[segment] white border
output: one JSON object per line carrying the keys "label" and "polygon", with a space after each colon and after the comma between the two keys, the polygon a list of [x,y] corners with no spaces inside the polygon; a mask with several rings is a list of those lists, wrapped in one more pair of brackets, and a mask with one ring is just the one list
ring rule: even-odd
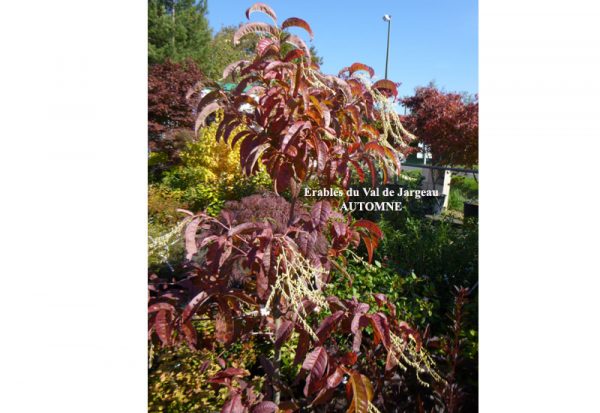
{"label": "white border", "polygon": [[[146,410],[146,351],[145,347],[146,263],[146,2],[87,2],[72,1],[5,3],[0,22],[3,56],[0,91],[2,200],[0,206],[2,245],[2,277],[0,361],[3,411],[142,412]],[[481,120],[481,412],[573,412],[594,410],[600,362],[595,353],[598,341],[598,198],[597,167],[599,132],[600,14],[596,2],[579,0],[480,1]]]}
{"label": "white border", "polygon": [[597,160],[599,155],[600,83],[600,13],[597,2],[577,0],[571,1],[541,0],[481,0],[480,5],[480,143],[481,149],[480,236],[480,391],[482,412],[583,412],[597,409],[597,375],[600,365],[596,352],[598,340],[599,245]]}

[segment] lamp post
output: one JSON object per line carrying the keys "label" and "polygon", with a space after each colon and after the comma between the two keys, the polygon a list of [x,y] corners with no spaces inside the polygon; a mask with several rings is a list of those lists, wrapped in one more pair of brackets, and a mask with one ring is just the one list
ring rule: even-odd
{"label": "lamp post", "polygon": [[389,51],[390,38],[391,20],[391,15],[387,14],[383,16],[383,20],[388,23],[387,40],[386,58],[385,71],[385,79],[387,80],[388,76],[387,75],[388,71]]}

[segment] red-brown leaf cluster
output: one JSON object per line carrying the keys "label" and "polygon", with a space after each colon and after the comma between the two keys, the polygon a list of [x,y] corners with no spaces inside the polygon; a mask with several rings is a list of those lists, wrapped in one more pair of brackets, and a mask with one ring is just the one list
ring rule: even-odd
{"label": "red-brown leaf cluster", "polygon": [[149,67],[148,82],[148,134],[150,149],[166,153],[170,161],[176,161],[178,153],[193,136],[191,132],[195,119],[192,106],[186,96],[186,91],[204,77],[193,61],[178,63],[167,61],[160,64],[156,64]]}
{"label": "red-brown leaf cluster", "polygon": [[[336,76],[322,74],[311,60],[310,52],[303,40],[281,29],[291,26],[301,27],[312,35],[311,27],[302,19],[292,18],[285,21],[282,27],[265,23],[249,23],[240,27],[234,37],[234,42],[251,33],[260,33],[264,36],[259,40],[254,60],[233,63],[224,70],[223,77],[231,76],[238,85],[232,92],[226,92],[215,82],[199,82],[190,94],[199,100],[195,109],[197,116],[195,127],[200,128],[210,114],[222,108],[224,116],[217,131],[217,139],[232,145],[240,144],[240,160],[242,168],[248,175],[255,173],[261,163],[273,180],[276,192],[281,193],[288,189],[295,195],[302,184],[312,177],[328,188],[333,185],[348,187],[353,169],[361,181],[365,175],[364,169],[368,168],[374,179],[376,166],[383,168],[386,180],[390,174],[389,167],[397,172],[400,168],[399,153],[383,139],[379,130],[373,126],[380,117],[380,107],[376,103],[373,90],[393,98],[397,96],[396,84],[387,80],[377,81],[370,87],[355,74],[362,70],[373,76],[373,68],[356,62]],[[266,12],[262,5],[251,10]]]}
{"label": "red-brown leaf cluster", "polygon": [[455,93],[448,93],[441,91],[434,86],[418,88],[413,96],[402,99],[402,103],[410,110],[410,114],[404,117],[403,122],[406,127],[430,146],[435,164],[472,167],[478,164],[478,111],[479,107],[477,97],[470,101],[466,101],[463,95]]}

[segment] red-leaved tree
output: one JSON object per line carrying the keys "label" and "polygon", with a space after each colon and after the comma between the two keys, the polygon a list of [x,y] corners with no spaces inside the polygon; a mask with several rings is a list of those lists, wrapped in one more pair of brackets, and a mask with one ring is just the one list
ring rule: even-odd
{"label": "red-leaved tree", "polygon": [[[400,172],[400,162],[412,136],[402,126],[391,105],[397,96],[396,84],[388,80],[370,81],[374,70],[356,62],[335,76],[323,74],[311,60],[310,51],[302,39],[285,31],[289,27],[301,27],[312,37],[310,25],[300,18],[288,18],[279,27],[274,10],[259,2],[248,9],[247,16],[258,11],[270,16],[274,23],[247,23],[234,34],[234,42],[251,33],[261,34],[253,60],[237,62],[226,68],[223,77],[232,76],[239,85],[229,93],[212,81],[199,82],[187,95],[195,103],[196,129],[202,127],[207,116],[220,109],[224,113],[215,137],[239,148],[241,167],[249,176],[263,167],[273,179],[275,193],[255,195],[227,204],[218,217],[186,211],[184,280],[151,279],[149,308],[150,338],[166,346],[186,343],[192,348],[213,348],[216,341],[225,344],[258,336],[272,343],[273,358],[261,357],[261,369],[267,382],[258,394],[246,380],[250,372],[229,366],[214,376],[210,382],[226,386],[230,394],[221,412],[334,411],[332,405],[346,403],[349,412],[366,413],[388,408],[390,402],[384,390],[398,374],[410,368],[415,375],[441,381],[423,347],[420,334],[399,318],[395,307],[383,294],[375,294],[376,308],[355,299],[343,300],[324,294],[334,268],[345,272],[345,256],[363,241],[370,259],[383,234],[375,223],[341,214],[337,199],[324,199],[312,204],[300,198],[302,186],[317,183],[325,187],[348,188],[352,174],[363,181],[369,172],[373,186],[380,170],[385,182],[390,174]],[[295,383],[285,383],[280,373],[282,346],[293,338],[297,342],[294,362],[302,366]],[[199,336],[194,321],[200,317],[214,320],[215,335]],[[291,193],[289,202],[278,194]]]}
{"label": "red-leaved tree", "polygon": [[410,110],[410,114],[403,118],[403,122],[408,129],[430,146],[434,158],[434,162],[439,165],[472,167],[478,164],[478,102],[477,97],[470,101],[466,101],[463,95],[455,93],[448,93],[441,91],[434,86],[416,88],[415,95],[402,99],[402,103]]}
{"label": "red-leaved tree", "polygon": [[168,61],[150,66],[148,76],[148,135],[150,150],[164,153],[167,158],[167,163],[172,164],[178,160],[178,154],[190,137],[189,130],[193,127],[195,119],[190,102],[185,97],[186,91],[204,77],[195,63],[191,60],[181,63],[176,63]]}

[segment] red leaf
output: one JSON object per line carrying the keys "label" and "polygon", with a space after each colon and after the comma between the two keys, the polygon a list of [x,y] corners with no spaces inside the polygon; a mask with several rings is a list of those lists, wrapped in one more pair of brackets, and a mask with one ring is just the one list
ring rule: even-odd
{"label": "red leaf", "polygon": [[247,165],[248,159],[250,155],[260,144],[260,139],[255,135],[251,135],[244,139],[240,145],[240,166],[245,170],[247,169]]}
{"label": "red leaf", "polygon": [[390,332],[389,325],[387,319],[384,315],[380,313],[370,314],[366,316],[370,320],[376,334],[383,343],[385,347],[389,350],[391,344],[390,341]]}
{"label": "red leaf", "polygon": [[225,379],[230,379],[236,377],[243,377],[249,375],[248,371],[244,370],[245,369],[237,368],[230,367],[218,372],[211,377],[207,380],[212,383],[223,383]]}
{"label": "red leaf", "polygon": [[366,317],[361,313],[357,313],[359,314],[355,314],[351,322],[351,331],[354,335],[359,333],[359,327],[363,327],[367,324],[364,317]]}
{"label": "red leaf", "polygon": [[[266,299],[269,288],[269,280],[267,275],[261,266],[256,276],[256,288],[258,297],[262,300]],[[270,270],[267,267],[266,271]]]}
{"label": "red leaf", "polygon": [[175,313],[175,307],[171,304],[163,302],[159,302],[161,303],[156,303],[148,307],[148,313],[151,313],[163,310]]}
{"label": "red leaf", "polygon": [[275,27],[265,23],[259,22],[254,22],[243,25],[235,32],[233,41],[234,45],[238,45],[242,37],[243,37],[251,33],[266,33],[271,35],[275,37],[279,37],[279,30]]}
{"label": "red leaf", "polygon": [[283,60],[285,62],[289,62],[293,60],[301,57],[304,55],[304,51],[301,49],[295,49],[286,54],[286,55]]}
{"label": "red leaf", "polygon": [[354,335],[353,339],[352,350],[352,351],[357,353],[358,352],[360,351],[360,347],[362,342],[362,330],[358,330]]}
{"label": "red leaf", "polygon": [[230,76],[235,74],[235,70],[249,63],[245,60],[240,60],[227,65],[222,74],[222,80],[223,80]]}
{"label": "red leaf", "polygon": [[246,137],[247,136],[253,135],[252,131],[244,130],[235,135],[232,140],[231,143],[231,147],[234,148],[239,140]]}
{"label": "red leaf", "polygon": [[380,91],[384,93],[388,96],[390,96],[397,97],[398,93],[396,84],[390,80],[382,79],[373,84],[372,88]]}
{"label": "red leaf", "polygon": [[372,139],[376,139],[378,138],[380,134],[378,129],[373,126],[368,124],[364,124],[361,129],[361,134],[365,134],[369,136]]}
{"label": "red leaf", "polygon": [[282,318],[279,328],[277,329],[275,337],[276,337],[274,345],[277,348],[281,347],[284,342],[289,338],[293,330],[294,324],[290,321]]}
{"label": "red leaf", "polygon": [[378,226],[378,225],[371,221],[367,220],[358,220],[353,223],[352,227],[357,227],[366,228],[369,232],[373,234],[378,238],[382,238],[383,234],[381,230]]}
{"label": "red leaf", "polygon": [[373,252],[376,247],[376,242],[370,237],[364,236],[360,237],[362,238],[364,242],[367,249],[368,255],[368,262],[370,263],[372,262]]}
{"label": "red leaf", "polygon": [[195,348],[197,344],[197,334],[196,330],[192,324],[191,321],[185,322],[187,323],[182,324],[182,330],[184,334],[186,341],[191,349]]}
{"label": "red leaf", "polygon": [[298,27],[302,28],[308,32],[312,40],[313,37],[314,39],[314,35],[310,26],[307,22],[302,19],[294,17],[293,17],[286,19],[282,24],[281,29],[285,29],[289,27]]}
{"label": "red leaf", "polygon": [[281,145],[282,152],[283,150],[284,152],[288,144],[292,139],[294,137],[298,134],[305,129],[310,128],[311,124],[307,121],[296,121],[288,130],[288,131],[283,138]]}
{"label": "red leaf", "polygon": [[390,315],[395,318],[396,314],[396,306],[388,300],[388,299],[385,295],[380,293],[377,293],[373,295],[378,305],[381,306],[384,304],[386,305],[390,312]]}
{"label": "red leaf", "polygon": [[303,330],[301,330],[299,334],[298,344],[295,353],[294,364],[299,364],[305,356],[308,350],[310,343],[310,337],[308,333]]}
{"label": "red leaf", "polygon": [[340,361],[344,364],[348,366],[354,365],[357,361],[358,360],[358,356],[356,352],[351,351],[344,354],[344,355]]}
{"label": "red leaf", "polygon": [[182,322],[184,323],[188,321],[191,317],[208,299],[211,296],[204,291],[202,291],[193,298],[186,306],[183,312],[182,317]]}
{"label": "red leaf", "polygon": [[306,380],[306,384],[304,388],[304,395],[307,396],[318,390],[323,385],[322,380],[328,364],[328,356],[324,347],[318,346],[312,352],[307,355],[302,366],[302,368],[309,371],[310,375]]}
{"label": "red leaf", "polygon": [[266,4],[264,3],[259,2],[254,4],[246,10],[246,15],[247,19],[249,19],[251,14],[255,12],[261,12],[270,16],[273,20],[275,22],[277,21],[277,17],[276,14],[273,9]]}
{"label": "red leaf", "polygon": [[319,327],[315,333],[318,337],[321,343],[328,338],[331,332],[335,327],[339,321],[342,316],[344,315],[344,311],[338,310],[333,314],[325,318],[321,323]]}
{"label": "red leaf", "polygon": [[289,413],[297,411],[300,407],[296,402],[290,401],[283,401],[279,404],[279,408],[282,412],[280,413]]}
{"label": "red leaf", "polygon": [[222,409],[220,413],[244,413],[244,408],[242,404],[241,394],[234,393],[230,398],[225,404]]}
{"label": "red leaf", "polygon": [[171,343],[172,328],[171,324],[172,318],[172,313],[165,310],[160,310],[157,314],[155,324],[155,329],[158,336],[164,345],[170,345]]}
{"label": "red leaf", "polygon": [[311,57],[310,50],[302,39],[294,35],[290,35],[285,41],[287,43],[294,45],[294,46],[303,50],[309,65],[311,62]]}
{"label": "red leaf", "polygon": [[320,139],[315,135],[312,136],[315,151],[317,158],[317,172],[321,172],[324,170],[328,153],[328,149],[326,144]]}
{"label": "red leaf", "polygon": [[200,100],[196,108],[197,113],[201,113],[202,110],[208,103],[216,101],[221,97],[222,93],[220,90],[215,90],[208,93],[203,97]]}
{"label": "red leaf", "polygon": [[[226,125],[228,126],[224,129],[223,134],[223,139],[225,143],[227,143],[229,137],[235,129],[236,128],[240,125],[237,121],[233,121],[230,123]],[[218,137],[217,135],[217,139],[218,141]]]}
{"label": "red leaf", "polygon": [[358,175],[359,179],[360,183],[364,182],[365,176],[363,169],[360,166],[356,161],[350,160],[350,162],[354,167]]}
{"label": "red leaf", "polygon": [[388,371],[392,370],[398,363],[398,361],[393,351],[388,351],[388,353],[386,359],[385,370]]}
{"label": "red leaf", "polygon": [[342,382],[344,375],[344,373],[342,369],[338,367],[328,378],[327,381],[327,387],[331,389],[335,388],[336,387]]}
{"label": "red leaf", "polygon": [[319,201],[312,206],[311,213],[311,218],[313,227],[317,229],[321,229],[325,226],[331,215],[331,204],[327,201]]}
{"label": "red leaf", "polygon": [[186,259],[191,260],[193,256],[197,253],[198,250],[196,242],[196,234],[198,227],[200,223],[200,217],[196,217],[188,224],[185,230],[185,241],[186,255]]}
{"label": "red leaf", "polygon": [[290,181],[292,178],[292,171],[291,166],[287,163],[281,164],[281,166],[277,175],[275,179],[275,190],[277,194],[283,193],[290,185]]}
{"label": "red leaf", "polygon": [[275,42],[273,39],[269,38],[263,38],[258,41],[256,48],[256,50],[259,55],[264,55],[265,51],[272,47],[276,47]]}
{"label": "red leaf", "polygon": [[328,357],[327,353],[324,347],[319,346],[307,355],[302,365],[302,368],[310,372],[316,376],[320,378],[324,373],[327,365]]}
{"label": "red leaf", "polygon": [[273,413],[277,411],[278,407],[274,402],[270,401],[264,401],[260,403],[252,410],[252,413]]}
{"label": "red leaf", "polygon": [[311,404],[314,406],[320,405],[329,402],[335,393],[333,389],[328,389],[327,387],[323,387],[317,395],[313,400]]}
{"label": "red leaf", "polygon": [[349,71],[350,75],[351,75],[357,71],[362,71],[360,70],[367,71],[371,77],[375,76],[374,75],[374,69],[369,66],[359,62],[356,62],[349,67]]}
{"label": "red leaf", "polygon": [[205,119],[212,113],[218,110],[220,107],[219,103],[215,102],[212,102],[204,107],[201,112],[198,113],[195,124],[195,128],[194,129],[196,134],[202,125],[203,127],[205,123]]}
{"label": "red leaf", "polygon": [[365,162],[366,162],[370,172],[371,178],[372,187],[375,187],[376,185],[376,171],[373,164],[372,160],[368,158],[364,158]]}
{"label": "red leaf", "polygon": [[249,222],[247,222],[236,226],[232,228],[228,231],[228,236],[231,237],[246,232],[251,232],[262,229],[265,226],[259,223]]}

